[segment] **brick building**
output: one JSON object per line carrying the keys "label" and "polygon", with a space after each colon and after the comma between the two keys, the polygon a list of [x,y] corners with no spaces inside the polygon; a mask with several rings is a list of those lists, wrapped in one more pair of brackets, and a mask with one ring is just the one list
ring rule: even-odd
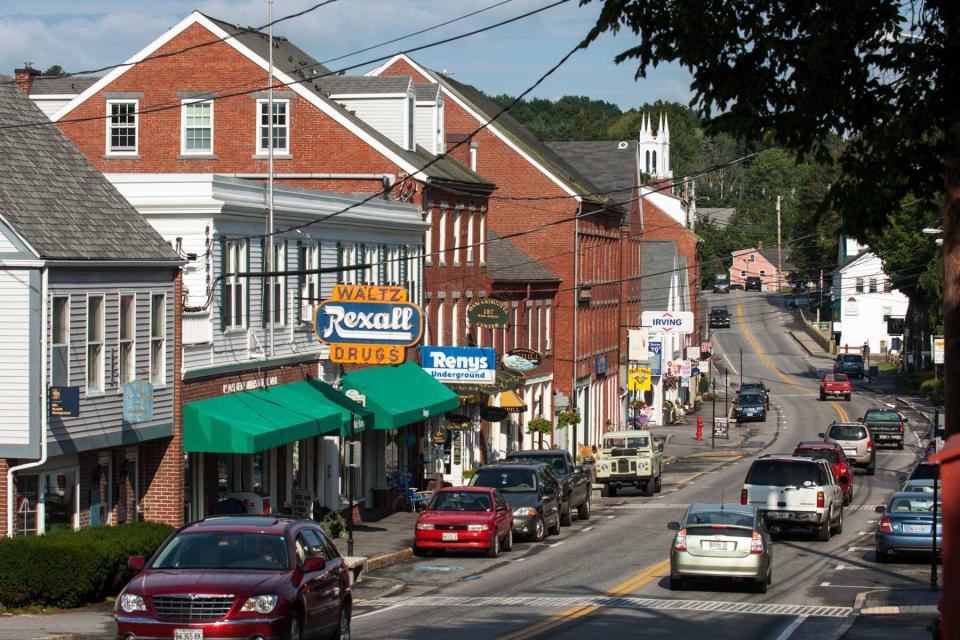
{"label": "brick building", "polygon": [[738,250],[731,252],[732,262],[730,269],[730,283],[743,286],[748,277],[760,277],[762,291],[776,291],[778,285],[783,286],[787,284],[792,267],[786,259],[783,260],[784,273],[780,274],[777,267],[777,250],[765,247],[761,240],[756,247]]}

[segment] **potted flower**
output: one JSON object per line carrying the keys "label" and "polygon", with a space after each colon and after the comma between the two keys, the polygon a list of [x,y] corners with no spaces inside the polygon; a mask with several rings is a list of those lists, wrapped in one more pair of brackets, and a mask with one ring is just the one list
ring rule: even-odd
{"label": "potted flower", "polygon": [[549,434],[553,428],[551,421],[541,416],[531,419],[527,424],[527,430],[532,433]]}
{"label": "potted flower", "polygon": [[557,428],[563,429],[569,426],[575,427],[577,425],[581,422],[581,417],[579,413],[574,411],[562,411],[557,416]]}

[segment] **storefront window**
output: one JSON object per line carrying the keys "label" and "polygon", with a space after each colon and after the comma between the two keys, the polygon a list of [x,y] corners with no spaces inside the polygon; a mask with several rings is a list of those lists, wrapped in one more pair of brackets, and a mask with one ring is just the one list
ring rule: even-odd
{"label": "storefront window", "polygon": [[26,535],[38,533],[38,527],[39,481],[39,475],[34,474],[30,475],[15,475],[17,496],[16,508],[17,512],[17,535]]}
{"label": "storefront window", "polygon": [[75,525],[76,503],[76,470],[47,472],[43,474],[44,482],[43,492],[44,508],[44,531],[48,533],[57,529],[74,529]]}

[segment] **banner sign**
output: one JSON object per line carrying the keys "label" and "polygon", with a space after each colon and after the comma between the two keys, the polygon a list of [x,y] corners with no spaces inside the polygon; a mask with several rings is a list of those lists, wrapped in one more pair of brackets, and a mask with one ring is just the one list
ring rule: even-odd
{"label": "banner sign", "polygon": [[641,326],[650,328],[653,333],[690,334],[694,332],[694,317],[692,312],[649,311],[643,311],[641,315]]}
{"label": "banner sign", "polygon": [[691,346],[686,348],[686,355],[688,360],[700,360],[701,351],[699,345]]}
{"label": "banner sign", "polygon": [[80,415],[79,410],[79,386],[51,386],[48,390],[48,415],[56,417],[77,417]]}
{"label": "banner sign", "polygon": [[692,367],[691,360],[687,359],[680,361],[680,376],[684,378],[689,378],[692,374]]}
{"label": "banner sign", "polygon": [[662,368],[662,344],[658,339],[657,341],[651,340],[648,344],[650,354],[651,376],[662,376],[661,366]]}
{"label": "banner sign", "polygon": [[334,287],[331,298],[316,306],[314,316],[315,333],[320,341],[330,346],[330,361],[340,363],[390,365],[402,363],[405,359],[405,348],[417,344],[421,339],[424,325],[420,307],[408,301],[406,288],[389,286],[345,285],[341,284]]}
{"label": "banner sign", "polygon": [[475,300],[467,308],[467,315],[470,322],[474,325],[483,328],[502,328],[506,326],[509,316],[509,311],[507,307],[503,302],[497,300],[486,298]]}
{"label": "banner sign", "polygon": [[641,368],[633,368],[629,369],[628,380],[628,390],[640,392],[651,390],[651,372],[650,368]]}
{"label": "banner sign", "polygon": [[136,423],[153,420],[153,385],[138,379],[134,379],[129,383],[122,385],[123,402],[122,409],[122,421],[130,423]]}
{"label": "banner sign", "polygon": [[943,336],[931,336],[932,351],[934,364],[944,364],[944,354],[945,342]]}
{"label": "banner sign", "polygon": [[510,350],[502,359],[503,365],[509,369],[523,373],[534,369],[540,366],[542,359],[541,354],[531,349],[518,348]]}
{"label": "banner sign", "polygon": [[646,361],[650,356],[648,348],[648,331],[645,329],[632,329],[628,331],[628,360],[633,361]]}
{"label": "banner sign", "polygon": [[420,348],[421,360],[421,367],[434,378],[442,382],[455,382],[494,383],[496,378],[496,354],[494,348],[452,347],[425,346]]}

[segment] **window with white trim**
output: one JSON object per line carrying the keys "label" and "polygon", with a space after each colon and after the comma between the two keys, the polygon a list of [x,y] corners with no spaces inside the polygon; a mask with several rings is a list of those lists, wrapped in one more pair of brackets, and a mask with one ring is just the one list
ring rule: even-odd
{"label": "window with white trim", "polygon": [[136,298],[135,294],[121,294],[119,300],[119,385],[131,383],[136,376],[136,348],[135,343],[136,331]]}
{"label": "window with white trim", "polygon": [[533,335],[533,307],[528,304],[526,307],[526,318],[528,330],[527,341],[527,347],[532,349],[534,344]]}
{"label": "window with white trim", "polygon": [[451,346],[458,346],[459,315],[459,300],[454,300],[452,305],[451,320],[452,329],[451,338]]}
{"label": "window with white trim", "polygon": [[466,256],[466,263],[472,263],[474,258],[474,250],[473,246],[474,242],[474,215],[472,212],[467,214],[467,233]]}
{"label": "window with white trim", "polygon": [[519,344],[519,331],[521,327],[520,324],[519,307],[515,305],[514,309],[513,336],[513,348],[518,348]]}
{"label": "window with white trim", "polygon": [[443,346],[444,315],[444,301],[439,299],[437,306],[436,331],[436,339],[435,346]]}
{"label": "window with white trim", "polygon": [[181,153],[185,155],[196,154],[211,154],[213,150],[213,103],[209,101],[185,100],[182,105],[182,120]]}
{"label": "window with white trim", "polygon": [[438,248],[439,256],[439,264],[446,264],[446,256],[445,252],[446,248],[446,223],[447,213],[445,209],[441,211],[439,219],[439,244]]}
{"label": "window with white trim", "polygon": [[165,347],[166,323],[166,295],[162,293],[153,293],[151,297],[150,342],[150,382],[156,386],[164,386],[166,370],[165,363],[166,354]]}
{"label": "window with white trim", "polygon": [[425,232],[425,258],[427,264],[431,264],[433,260],[432,257],[432,241],[434,222],[434,215],[432,210],[430,210],[427,216],[427,221],[431,224]]}
{"label": "window with white trim", "polygon": [[461,241],[461,222],[462,214],[459,210],[454,213],[453,232],[453,264],[460,264],[460,255],[462,242]]}
{"label": "window with white trim", "polygon": [[485,264],[486,252],[486,235],[485,231],[486,227],[486,215],[482,213],[480,214],[479,229],[479,242],[481,243],[478,248],[479,262],[481,264]]}
{"label": "window with white trim", "polygon": [[240,272],[246,271],[248,244],[248,240],[232,240],[226,242],[226,274],[232,274],[226,277],[224,308],[224,327],[229,328],[242,328],[246,326],[246,295],[247,279],[235,275]]}
{"label": "window with white trim", "polygon": [[877,282],[876,278],[870,278],[868,281],[868,289],[869,293],[877,293],[878,291]]}
{"label": "window with white trim", "polygon": [[545,306],[545,351],[550,352],[552,348],[551,317],[552,313],[552,306],[550,302],[547,302]]}
{"label": "window with white trim", "polygon": [[319,269],[319,243],[309,243],[300,247],[301,254],[300,261],[302,268],[308,272],[303,275],[301,293],[301,321],[305,323],[312,323],[313,310],[315,305],[319,303],[320,290],[319,285],[319,273],[309,273],[309,271]]}
{"label": "window with white trim", "polygon": [[543,337],[544,333],[543,326],[543,312],[544,308],[542,304],[537,306],[537,351],[542,352]]}
{"label": "window with white trim", "polygon": [[89,295],[87,299],[87,342],[86,349],[87,355],[86,364],[87,372],[86,381],[87,393],[102,393],[104,389],[104,348],[105,318],[104,297],[100,295]]}
{"label": "window with white trim", "polygon": [[70,296],[54,296],[52,300],[51,335],[51,386],[70,386]]}
{"label": "window with white trim", "polygon": [[[264,307],[264,319],[271,319],[272,311],[272,323],[276,326],[284,326],[286,318],[286,276],[274,276],[266,279],[264,289],[267,293],[263,301]],[[286,270],[286,241],[273,242],[273,260],[272,267],[274,271]]]}
{"label": "window with white trim", "polygon": [[[273,99],[273,153],[289,154],[289,132],[290,128],[289,107],[289,100],[283,99]],[[270,136],[269,101],[264,98],[258,101],[258,123],[257,150],[258,154],[269,154],[268,140]]]}
{"label": "window with white trim", "polygon": [[107,153],[111,155],[132,155],[137,153],[138,123],[138,101],[117,101],[107,101]]}

